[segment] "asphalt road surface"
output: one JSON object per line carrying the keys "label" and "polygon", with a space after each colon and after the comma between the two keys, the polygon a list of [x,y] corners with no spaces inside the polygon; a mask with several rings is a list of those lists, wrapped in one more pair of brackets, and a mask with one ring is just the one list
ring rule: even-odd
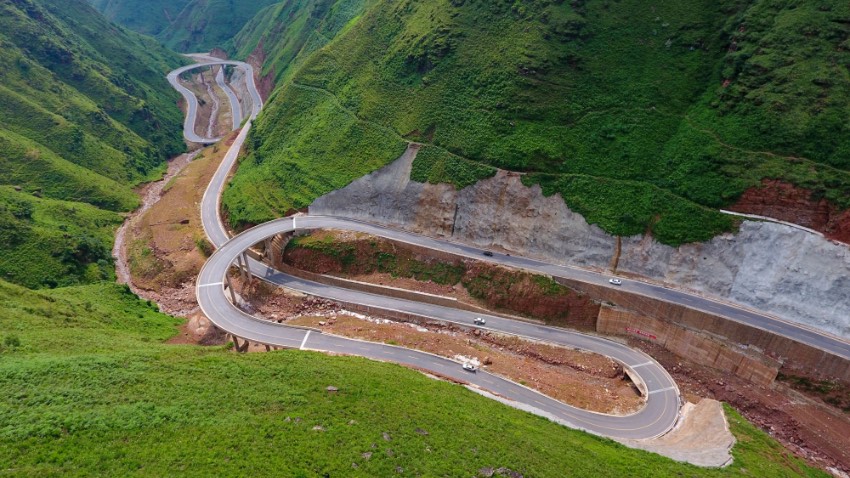
{"label": "asphalt road surface", "polygon": [[333,218],[310,217],[306,218],[284,218],[255,227],[223,243],[202,268],[197,281],[197,297],[204,314],[221,329],[248,340],[271,345],[357,355],[404,364],[472,384],[543,412],[547,416],[574,427],[605,436],[636,439],[654,437],[666,432],[677,420],[680,402],[678,388],[664,369],[648,355],[607,339],[509,319],[323,285],[280,273],[259,262],[249,259],[252,273],[272,283],[313,295],[371,306],[380,309],[404,312],[472,327],[475,317],[484,317],[488,324],[480,328],[513,334],[579,349],[593,351],[613,358],[626,366],[647,395],[646,405],[639,412],[625,416],[613,416],[583,410],[567,405],[513,382],[482,371],[471,373],[463,370],[460,363],[430,354],[388,345],[361,341],[325,334],[318,331],[288,326],[254,318],[231,303],[224,288],[225,275],[237,256],[256,243],[272,235],[293,230],[303,222],[310,227],[336,227],[339,223]]}
{"label": "asphalt road surface", "polygon": [[225,82],[224,72],[224,68],[220,68],[215,78],[218,85],[225,93],[228,97],[232,114],[232,130],[238,129],[242,121],[242,108],[237,96],[229,84]]}

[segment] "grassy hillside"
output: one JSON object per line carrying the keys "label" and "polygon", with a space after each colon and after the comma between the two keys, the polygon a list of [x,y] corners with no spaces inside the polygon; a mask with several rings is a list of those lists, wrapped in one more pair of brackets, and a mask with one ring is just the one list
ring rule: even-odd
{"label": "grassy hillside", "polygon": [[184,52],[207,51],[216,47],[222,47],[234,35],[261,9],[280,0],[258,0],[244,1],[222,0],[191,0],[180,13],[157,37],[163,44],[175,50]]}
{"label": "grassy hillside", "polygon": [[[561,193],[568,205],[612,234],[629,235],[649,232],[668,245],[703,240],[734,227],[733,221],[717,212],[763,178],[782,179],[807,188],[841,208],[850,208],[850,48],[850,5],[836,0],[803,4],[765,0],[691,0],[650,5],[637,0],[561,2],[548,0],[522,1],[381,0],[353,19],[331,42],[311,55],[271,98],[253,136],[255,148],[245,160],[225,201],[234,223],[250,223],[271,218],[321,195],[396,156],[403,138],[437,148],[431,158],[453,158],[527,173],[525,184],[541,183],[547,194]],[[285,43],[307,42],[306,34],[295,28]],[[333,157],[325,147],[301,152],[303,144],[335,144]],[[275,190],[250,191],[257,177]],[[422,164],[416,176],[443,180],[440,172],[424,174]],[[360,125],[357,129],[328,127],[339,121]],[[365,146],[362,127],[376,132]],[[324,174],[319,164],[339,165]]]}
{"label": "grassy hillside", "polygon": [[99,209],[84,203],[40,199],[6,186],[0,187],[0,277],[30,287],[52,287],[104,280],[114,277],[111,255],[112,235],[122,218],[116,213]]}
{"label": "grassy hillside", "polygon": [[180,14],[187,5],[191,3],[191,0],[88,0],[90,4],[108,19],[133,31],[155,37],[168,27]]}
{"label": "grassy hillside", "polygon": [[288,79],[313,52],[324,46],[334,38],[369,6],[375,3],[373,0],[286,0],[267,7],[255,16],[228,44],[228,49],[233,56],[244,59],[260,45],[267,58],[263,66],[262,76],[272,73],[276,82],[280,83]]}
{"label": "grassy hillside", "polygon": [[[0,464],[5,472],[20,476],[156,476],[265,475],[298,477],[329,476],[474,476],[484,467],[506,467],[534,477],[585,476],[826,476],[785,453],[777,443],[729,409],[732,430],[738,438],[733,466],[722,471],[698,469],[550,423],[482,397],[453,384],[439,382],[398,366],[351,357],[333,357],[297,351],[236,355],[221,348],[164,345],[160,343],[175,333],[177,320],[159,313],[120,286],[106,283],[35,293],[0,280],[0,386],[5,391],[0,398]],[[340,388],[337,394],[324,391],[329,384]]]}
{"label": "grassy hillside", "polygon": [[32,287],[49,287],[101,280],[112,276],[110,252],[113,231],[121,218],[114,211],[128,211],[139,203],[131,188],[160,174],[164,160],[184,149],[181,132],[182,116],[177,106],[178,97],[163,76],[184,60],[150,40],[111,24],[83,1],[22,0],[0,4],[0,56],[7,68],[0,70],[0,211],[2,218],[0,249],[0,277]]}
{"label": "grassy hillside", "polygon": [[153,36],[161,43],[169,48],[182,52],[201,52],[224,46],[237,32],[263,8],[280,0],[152,0],[86,0],[110,20],[137,32]]}

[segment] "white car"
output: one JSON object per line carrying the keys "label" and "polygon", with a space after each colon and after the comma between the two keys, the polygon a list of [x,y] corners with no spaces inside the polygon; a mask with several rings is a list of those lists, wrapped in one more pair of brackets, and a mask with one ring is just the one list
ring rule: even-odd
{"label": "white car", "polygon": [[480,317],[476,317],[474,320],[474,324],[479,325],[484,325],[486,324],[486,320],[485,319]]}
{"label": "white car", "polygon": [[618,285],[616,286],[622,285],[622,281],[620,279],[612,278],[610,280],[609,278],[609,283],[613,285]]}
{"label": "white car", "polygon": [[477,371],[477,367],[474,365],[470,363],[464,363],[462,366],[462,368],[466,371],[472,372],[476,372]]}

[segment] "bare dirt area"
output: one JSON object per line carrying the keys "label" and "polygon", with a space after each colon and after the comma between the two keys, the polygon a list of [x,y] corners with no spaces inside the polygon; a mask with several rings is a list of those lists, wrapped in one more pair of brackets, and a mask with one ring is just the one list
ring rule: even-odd
{"label": "bare dirt area", "polygon": [[722,405],[719,401],[704,398],[695,404],[689,402],[683,406],[680,421],[673,430],[661,437],[651,440],[626,440],[622,442],[628,446],[658,453],[676,460],[708,467],[722,467],[732,462],[731,449],[735,443],[735,439],[728,427]]}
{"label": "bare dirt area", "polygon": [[850,475],[850,448],[847,441],[850,436],[850,415],[794,390],[783,382],[776,382],[769,387],[758,386],[732,375],[688,362],[654,344],[635,339],[628,339],[628,345],[645,351],[661,363],[673,377],[686,399],[691,402],[696,402],[705,397],[729,403],[750,421],[766,431],[796,455],[823,469],[832,468]]}
{"label": "bare dirt area", "polygon": [[468,330],[452,325],[437,323],[414,324],[344,312],[331,302],[311,297],[293,296],[282,290],[260,286],[261,291],[249,290],[242,296],[248,300],[252,311],[263,317],[277,322],[318,328],[328,333],[411,348],[462,361],[477,363],[489,372],[511,379],[571,405],[603,413],[618,414],[632,413],[641,407],[644,401],[632,383],[624,377],[622,366],[607,357],[480,330]]}
{"label": "bare dirt area", "polygon": [[128,271],[131,285],[137,294],[158,304],[162,310],[170,314],[189,318],[197,312],[194,288],[194,279],[212,249],[206,240],[202,227],[198,207],[204,191],[203,185],[207,184],[236,134],[235,133],[218,145],[207,148],[198,153],[197,157],[176,174],[150,191],[150,196],[145,199],[146,208],[134,216],[123,228],[127,231],[116,240],[116,248],[124,248],[118,259],[118,269]]}

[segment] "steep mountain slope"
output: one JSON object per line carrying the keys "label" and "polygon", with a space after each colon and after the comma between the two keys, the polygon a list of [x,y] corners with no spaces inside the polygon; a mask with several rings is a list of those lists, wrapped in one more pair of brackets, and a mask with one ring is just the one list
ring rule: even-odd
{"label": "steep mountain slope", "polygon": [[[109,23],[83,1],[20,0],[0,4],[0,56],[6,66],[0,72],[0,186],[15,186],[0,195],[3,234],[14,234],[17,240],[0,242],[0,276],[31,287],[60,285],[109,277],[112,273],[109,254],[112,230],[119,216],[87,205],[114,211],[130,210],[139,202],[130,187],[157,175],[164,160],[184,149],[181,132],[181,114],[177,106],[178,97],[165,80],[164,74],[183,60],[149,40]],[[24,203],[33,215],[14,213]]]}
{"label": "steep mountain slope", "polygon": [[117,0],[89,0],[90,4],[108,19],[133,31],[154,37],[158,35],[164,30],[176,19],[191,0],[151,0],[139,1]]}
{"label": "steep mountain slope", "polygon": [[181,12],[168,27],[158,35],[158,39],[167,46],[178,51],[207,51],[216,47],[220,47],[237,32],[261,9],[280,0],[258,0],[244,1],[222,0],[192,0]]}
{"label": "steep mountain slope", "polygon": [[207,51],[217,47],[221,47],[263,8],[280,0],[253,0],[249,1],[219,0],[156,0],[152,2],[147,0],[87,0],[109,19],[135,31],[154,36],[163,44],[172,49],[183,52],[192,52]]}
{"label": "steep mountain slope", "polygon": [[523,173],[524,184],[540,184],[546,194],[560,193],[570,207],[610,233],[627,236],[649,232],[667,245],[704,240],[734,227],[733,219],[716,212],[768,177],[804,187],[842,211],[850,206],[850,121],[850,52],[850,6],[838,1],[799,5],[793,2],[692,0],[651,5],[637,1],[427,1],[377,2],[329,43],[310,57],[272,97],[254,133],[252,154],[244,161],[224,201],[234,224],[258,222],[307,205],[312,199],[398,156],[406,139],[427,144],[414,168],[415,179],[452,182],[450,171],[463,171],[467,179],[491,176],[493,166]]}
{"label": "steep mountain slope", "polygon": [[325,45],[338,35],[340,31],[375,1],[372,0],[286,0],[267,7],[255,16],[228,44],[228,49],[234,57],[247,58],[252,55],[261,57],[263,69],[260,76],[270,77],[277,83],[287,80],[291,75],[312,53]]}

